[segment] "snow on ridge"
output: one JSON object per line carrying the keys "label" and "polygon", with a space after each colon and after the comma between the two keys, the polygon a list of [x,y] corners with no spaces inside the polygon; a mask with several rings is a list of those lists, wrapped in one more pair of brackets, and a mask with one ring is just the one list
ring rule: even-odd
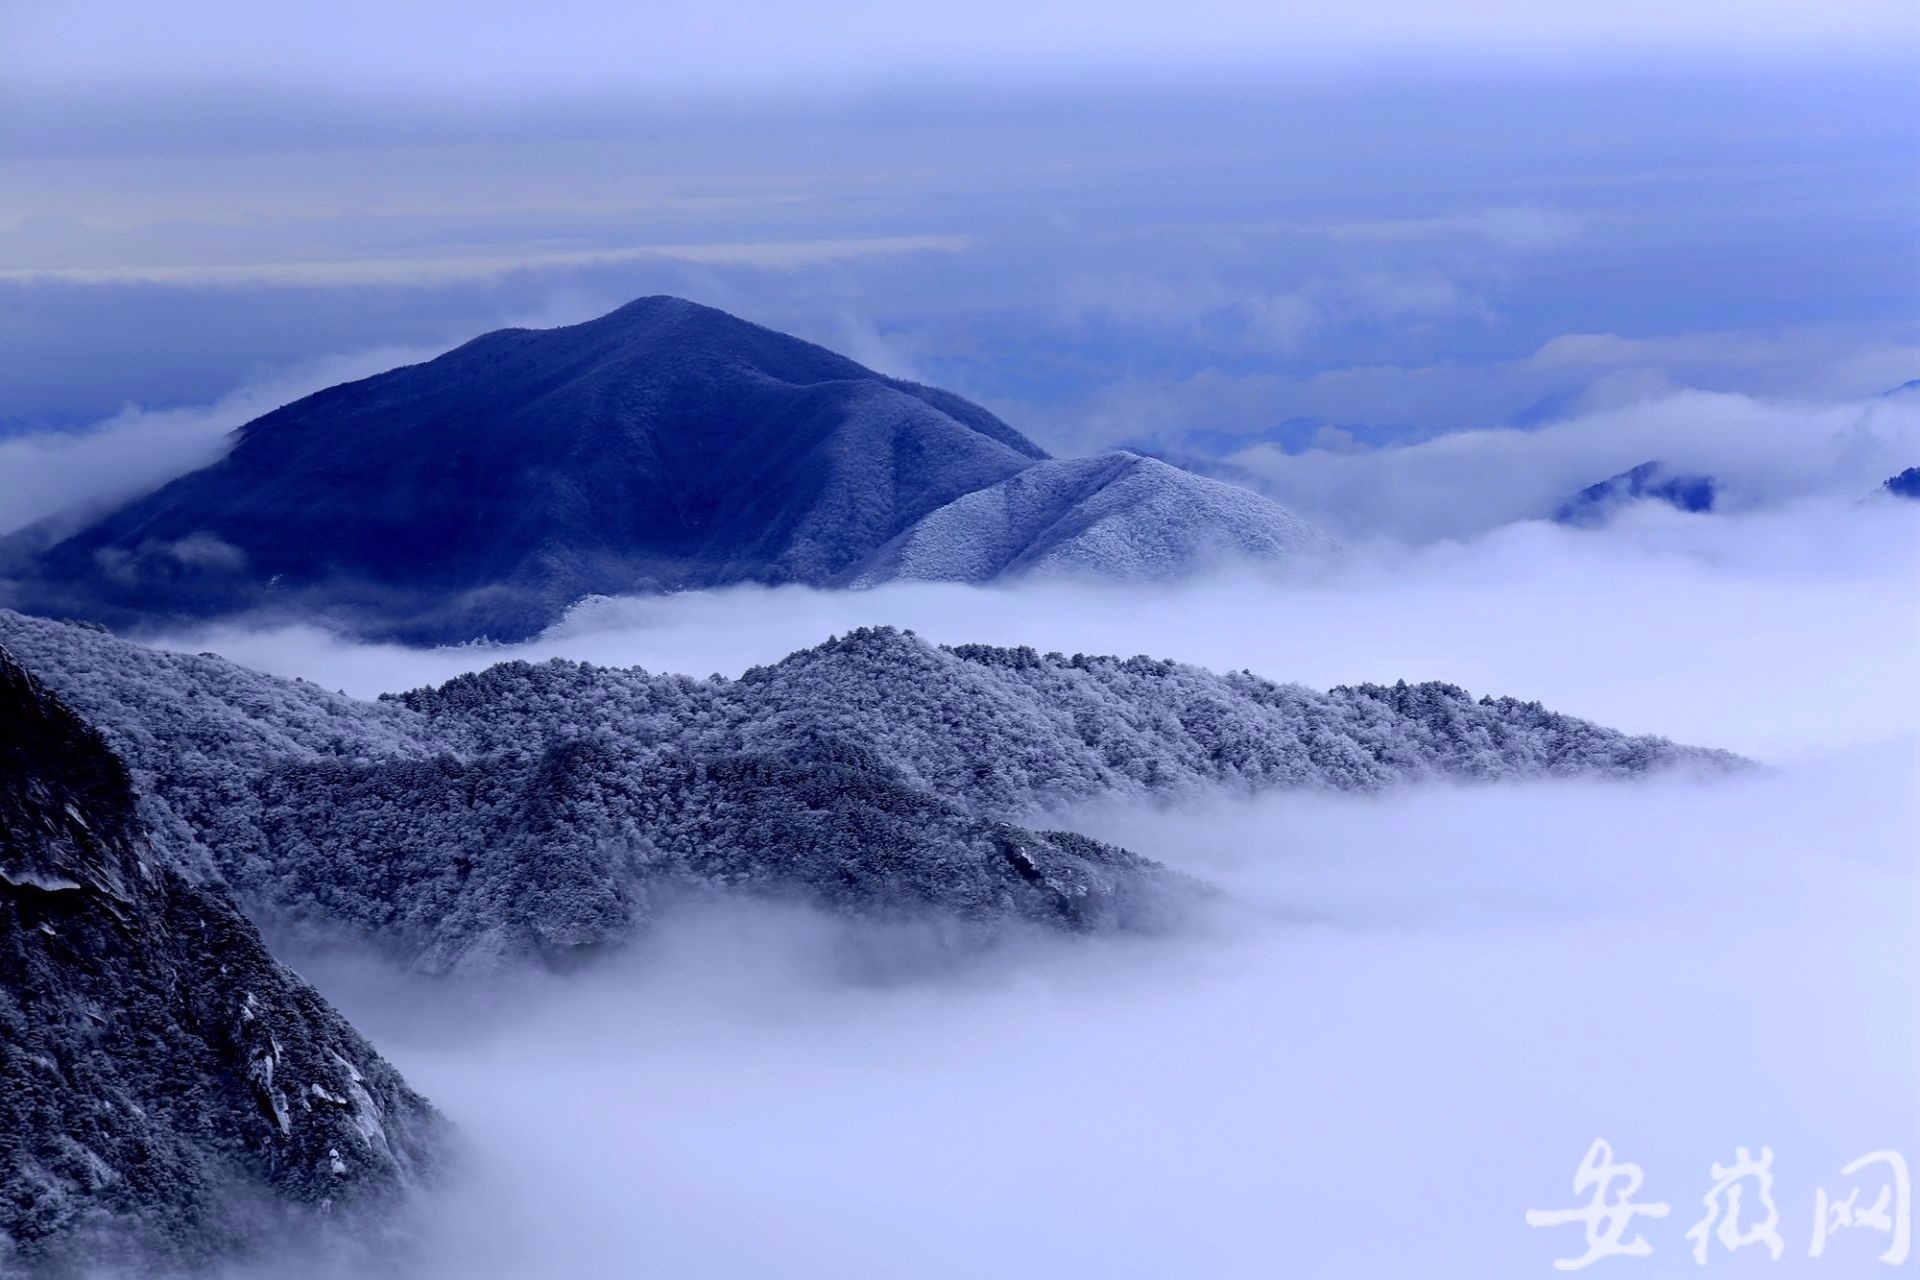
{"label": "snow on ridge", "polygon": [[895,580],[978,582],[1032,575],[1154,581],[1189,575],[1227,559],[1267,563],[1334,550],[1335,542],[1290,511],[1255,493],[1122,450],[1094,456],[1036,463],[1000,483],[969,493],[930,513],[883,546],[845,578],[848,585],[864,588]]}
{"label": "snow on ridge", "polygon": [[1122,849],[1017,825],[1055,805],[1112,795],[1164,798],[1211,789],[1371,789],[1420,780],[1635,776],[1678,765],[1721,771],[1742,763],[1729,755],[1621,733],[1512,698],[1477,698],[1445,683],[1366,685],[1320,691],[1157,659],[1054,654],[978,645],[936,647],[895,628],[862,628],[725,681],[569,662],[508,662],[367,705],[208,659],[157,654],[97,632],[0,612],[0,638],[123,746],[148,806],[168,824],[170,859],[225,882],[251,911],[292,927],[362,937],[427,970],[476,972],[630,939],[675,895],[738,892],[796,897],[853,917],[932,914],[985,933],[1017,920],[1062,928],[1154,927],[1184,890],[1178,877]]}

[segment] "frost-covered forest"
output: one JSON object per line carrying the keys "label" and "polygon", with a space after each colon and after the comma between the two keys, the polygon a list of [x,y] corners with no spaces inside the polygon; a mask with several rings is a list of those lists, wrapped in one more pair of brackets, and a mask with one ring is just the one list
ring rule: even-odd
{"label": "frost-covered forest", "polygon": [[1293,513],[1250,491],[1121,450],[1088,458],[1058,459],[1034,464],[1003,481],[961,496],[925,516],[845,573],[849,584],[865,587],[896,580],[977,582],[1033,576],[1140,582],[1173,580],[1222,563],[1278,564],[1298,555],[1324,555],[1336,548],[1332,540]]}
{"label": "frost-covered forest", "polygon": [[1364,790],[1423,780],[1636,775],[1677,764],[1720,771],[1741,764],[1730,754],[1622,734],[1515,699],[1478,698],[1447,684],[1341,687],[1322,694],[1242,672],[1223,675],[1148,657],[1122,659],[970,645],[939,648],[892,628],[861,629],[728,681],[564,662],[512,662],[372,703],[248,671],[220,658],[151,651],[87,627],[0,613],[0,639],[104,730],[130,763],[156,838],[182,869],[224,882],[258,917],[311,934],[364,940],[423,970],[472,971],[528,960],[552,962],[631,937],[677,896],[733,891],[793,898],[871,919],[933,916],[970,938],[1019,922],[1072,929],[1154,927],[1196,890],[1188,881],[1111,844],[1021,825],[1053,806],[1104,795],[1162,797],[1291,787]]}
{"label": "frost-covered forest", "polygon": [[1911,1265],[1911,1174],[1920,1144],[1920,202],[1920,59],[1911,0],[1609,5],[1008,1],[937,5],[0,0],[0,1280],[1484,1280],[1586,1268],[1670,1280],[1726,1269],[1855,1277]]}
{"label": "frost-covered forest", "polygon": [[134,1267],[189,1265],[265,1243],[324,1216],[393,1209],[396,1189],[418,1183],[441,1159],[444,1129],[437,1115],[319,994],[275,960],[218,885],[193,883],[158,861],[136,814],[130,777],[101,738],[0,649],[0,1003],[0,1275],[25,1267],[63,1275],[82,1258]]}

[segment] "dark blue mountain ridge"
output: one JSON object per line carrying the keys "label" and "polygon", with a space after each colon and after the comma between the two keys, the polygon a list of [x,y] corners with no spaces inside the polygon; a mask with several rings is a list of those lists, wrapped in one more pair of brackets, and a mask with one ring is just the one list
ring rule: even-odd
{"label": "dark blue mountain ridge", "polygon": [[1651,460],[1582,489],[1558,507],[1551,516],[1556,523],[1587,527],[1603,524],[1625,505],[1642,500],[1662,501],[1684,512],[1703,513],[1713,511],[1718,494],[1718,483],[1710,476],[1675,473],[1658,460]]}
{"label": "dark blue mountain ridge", "polygon": [[486,334],[436,359],[323,390],[244,425],[229,454],[52,543],[29,529],[0,543],[1,600],[32,612],[74,615],[117,626],[256,611],[319,618],[349,630],[421,643],[534,634],[582,595],[703,587],[736,582],[822,584],[944,503],[1002,480],[1048,455],[994,415],[950,393],[883,376],[825,349],[675,297],[647,297],[586,323],[550,330],[507,329]]}
{"label": "dark blue mountain ridge", "polygon": [[1883,489],[1894,496],[1914,500],[1920,500],[1920,466],[1907,468],[1883,481]]}

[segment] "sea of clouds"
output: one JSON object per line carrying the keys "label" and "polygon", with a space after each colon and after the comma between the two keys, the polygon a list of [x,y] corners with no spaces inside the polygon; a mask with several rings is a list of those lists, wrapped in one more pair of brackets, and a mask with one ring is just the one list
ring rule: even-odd
{"label": "sea of clouds", "polygon": [[1579,1227],[1528,1229],[1524,1210],[1577,1207],[1573,1173],[1596,1137],[1647,1172],[1643,1201],[1669,1204],[1668,1218],[1636,1220],[1655,1252],[1609,1265],[1647,1275],[1697,1274],[1685,1231],[1703,1216],[1711,1164],[1770,1149],[1783,1258],[1713,1248],[1718,1272],[1870,1276],[1888,1239],[1867,1231],[1837,1238],[1818,1262],[1809,1259],[1815,1190],[1848,1193],[1839,1169],[1869,1150],[1915,1148],[1913,740],[1737,782],[1440,789],[1369,798],[1284,797],[1163,812],[1092,810],[1075,823],[1209,877],[1233,895],[1209,927],[1154,941],[1036,940],[955,974],[891,983],[849,979],[835,964],[823,922],[750,910],[682,921],[621,962],[448,1015],[441,994],[342,982],[333,993],[465,1130],[470,1163],[427,1211],[418,1244],[432,1277],[591,1276],[1503,1276],[1544,1275],[1585,1248]]}
{"label": "sea of clouds", "polygon": [[862,592],[760,587],[587,601],[542,637],[524,644],[416,649],[356,642],[313,627],[213,627],[154,638],[163,647],[220,653],[246,665],[366,697],[441,681],[504,660],[562,658],[728,678],[860,625],[898,625],[937,643],[985,642],[1073,653],[1146,654],[1320,687],[1349,682],[1444,679],[1480,694],[1521,696],[1625,730],[1654,733],[1783,761],[1920,726],[1920,693],[1904,675],[1920,637],[1913,587],[1920,578],[1920,503],[1815,499],[1752,515],[1691,516],[1646,503],[1599,533],[1525,521],[1471,539],[1411,548],[1367,547],[1291,576],[1228,572],[1173,586],[897,584]]}
{"label": "sea of clouds", "polygon": [[1773,400],[1732,393],[1663,388],[1649,395],[1635,387],[1616,404],[1602,395],[1582,411],[1530,431],[1507,428],[1453,432],[1401,448],[1310,451],[1289,456],[1272,445],[1253,446],[1230,457],[1271,495],[1349,538],[1420,543],[1471,536],[1509,522],[1547,516],[1573,493],[1649,460],[1660,460],[1671,474],[1707,475],[1717,482],[1716,508],[1749,513],[1812,498],[1859,499],[1920,458],[1920,389],[1840,403]]}
{"label": "sea of clouds", "polygon": [[1578,1207],[1573,1175],[1596,1138],[1646,1172],[1641,1201],[1670,1205],[1668,1217],[1633,1221],[1654,1252],[1605,1264],[1623,1274],[1696,1275],[1689,1230],[1705,1213],[1711,1164],[1770,1149],[1782,1256],[1711,1242],[1715,1274],[1873,1275],[1889,1237],[1855,1230],[1810,1258],[1815,1192],[1847,1195],[1846,1163],[1885,1148],[1919,1161],[1920,711],[1912,686],[1920,525],[1906,505],[1811,500],[1719,518],[1645,509],[1596,534],[1531,522],[1414,550],[1372,550],[1303,578],[1217,577],[1174,589],[895,587],[866,593],[742,590],[594,603],[530,646],[406,652],[296,631],[211,633],[180,642],[369,695],[514,657],[565,656],[726,675],[863,622],[910,626],[932,639],[1161,655],[1305,682],[1436,677],[1759,757],[1768,767],[1738,779],[1411,788],[1371,796],[1284,794],[1162,808],[1106,804],[1042,816],[1191,870],[1227,892],[1188,932],[1149,940],[1032,939],[947,974],[848,972],[842,927],[800,913],[742,908],[677,920],[632,953],[582,974],[451,992],[328,956],[298,962],[463,1129],[468,1163],[423,1212],[416,1244],[430,1277],[587,1276],[1527,1276],[1584,1252],[1580,1227],[1528,1228],[1524,1211]]}
{"label": "sea of clouds", "polygon": [[[1715,1274],[1873,1275],[1887,1236],[1853,1230],[1810,1258],[1815,1192],[1848,1193],[1847,1162],[1890,1147],[1919,1162],[1920,702],[1911,673],[1920,644],[1920,507],[1865,492],[1911,442],[1906,408],[1815,410],[1747,436],[1718,424],[1706,445],[1665,416],[1662,455],[1737,479],[1741,502],[1708,517],[1642,504],[1599,531],[1512,517],[1563,482],[1514,478],[1557,456],[1551,431],[1311,461],[1388,513],[1338,561],[1283,573],[1219,574],[1174,587],[897,585],[860,593],[755,588],[588,602],[534,643],[421,650],[360,644],[310,628],[213,628],[155,639],[371,697],[513,658],[561,657],[727,677],[860,624],[907,626],[931,640],[1159,656],[1310,684],[1435,678],[1540,701],[1612,726],[1747,752],[1767,767],[1735,779],[1410,788],[1370,796],[1286,794],[1159,807],[1105,804],[1034,817],[1117,841],[1223,888],[1220,903],[1185,932],[1153,939],[1031,938],[944,973],[848,970],[843,924],[745,905],[672,921],[629,953],[573,975],[448,987],[336,955],[294,959],[461,1128],[467,1151],[452,1180],[421,1207],[406,1270],[436,1279],[528,1276],[1542,1276],[1586,1247],[1579,1227],[1529,1228],[1524,1211],[1583,1205],[1573,1175],[1596,1138],[1646,1171],[1640,1198],[1671,1210],[1631,1224],[1653,1253],[1602,1264],[1624,1275],[1696,1275],[1688,1229],[1705,1214],[1711,1165],[1769,1149],[1783,1256],[1711,1243]],[[1443,530],[1431,495],[1448,489],[1475,517]]]}

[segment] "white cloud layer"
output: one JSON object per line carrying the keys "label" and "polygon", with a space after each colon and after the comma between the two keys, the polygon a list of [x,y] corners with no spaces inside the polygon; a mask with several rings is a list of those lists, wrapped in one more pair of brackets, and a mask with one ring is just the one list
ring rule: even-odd
{"label": "white cloud layer", "polygon": [[[878,985],[847,980],[816,921],[743,911],[683,922],[641,953],[583,978],[475,1001],[481,1014],[450,1012],[448,997],[340,969],[316,971],[405,1070],[464,1126],[475,1161],[428,1218],[428,1277],[553,1275],[1047,1277],[1543,1275],[1584,1248],[1578,1227],[1529,1230],[1523,1211],[1574,1207],[1573,1171],[1596,1136],[1647,1171],[1643,1200],[1670,1204],[1668,1219],[1635,1223],[1656,1246],[1634,1275],[1696,1275],[1685,1232],[1702,1216],[1711,1163],[1768,1146],[1787,1254],[1773,1275],[1872,1276],[1884,1236],[1840,1235],[1817,1267],[1806,1260],[1815,1188],[1846,1194],[1840,1167],[1868,1150],[1916,1148],[1915,924],[1920,924],[1911,741],[1732,783],[1492,787],[1082,814],[1077,824],[1215,878],[1237,899],[1208,930],[1151,943],[1038,943],[957,975]],[[1753,1253],[1712,1259],[1738,1275]]]}
{"label": "white cloud layer", "polygon": [[[1589,534],[1532,523],[1414,552],[1365,551],[1341,570],[1299,581],[1214,580],[1175,590],[892,588],[863,593],[743,590],[600,603],[533,646],[424,652],[350,646],[312,632],[214,633],[177,642],[364,692],[436,679],[507,657],[570,656],[700,674],[737,671],[861,622],[907,624],[934,638],[1169,656],[1309,682],[1434,677],[1532,697],[1609,723],[1757,753],[1775,766],[1733,780],[1415,788],[1368,796],[1295,794],[1152,809],[1098,805],[1041,817],[1120,842],[1210,879],[1229,895],[1201,925],[1158,941],[1033,940],[956,972],[877,981],[844,968],[844,925],[748,908],[674,921],[642,948],[581,975],[476,989],[424,986],[334,956],[297,961],[464,1130],[468,1161],[418,1226],[427,1280],[549,1275],[1044,1277],[1538,1275],[1582,1250],[1579,1229],[1530,1230],[1524,1211],[1576,1207],[1573,1172],[1596,1137],[1646,1170],[1644,1196],[1672,1214],[1635,1224],[1656,1248],[1634,1275],[1698,1275],[1685,1233],[1701,1217],[1711,1164],[1769,1147],[1786,1253],[1767,1275],[1873,1276],[1885,1238],[1857,1231],[1807,1260],[1815,1190],[1847,1194],[1842,1165],[1889,1146],[1920,1160],[1920,952],[1920,707],[1911,678],[1920,511],[1891,502],[1802,504],[1715,519],[1649,516]],[[1711,1259],[1734,1275],[1753,1253]]]}
{"label": "white cloud layer", "polygon": [[3,21],[12,63],[36,82],[126,79],[237,80],[272,66],[277,83],[460,94],[643,88],[654,92],[715,85],[806,86],[834,76],[883,81],[930,71],[1061,69],[1262,62],[1380,50],[1420,58],[1477,51],[1511,55],[1653,49],[1804,51],[1807,44],[1861,47],[1910,35],[1910,12],[1894,0],[1843,0],[1814,8],[1788,0],[1706,1],[1684,5],[1632,0],[1603,5],[1538,4],[1512,0],[1465,0],[1442,9],[1408,0],[1373,0],[1341,6],[1254,0],[1203,0],[1177,8],[1131,0],[1099,5],[1083,0],[989,0],[964,8],[921,6],[907,12],[876,0],[843,0],[802,9],[770,0],[746,0],[700,9],[560,0],[535,10],[500,0],[458,4],[443,0],[394,8],[367,0],[342,0],[323,11],[282,6],[266,9],[229,0],[190,0],[159,11],[123,0],[15,0]]}
{"label": "white cloud layer", "polygon": [[1733,394],[1676,390],[1630,382],[1596,386],[1584,413],[1531,431],[1507,429],[1456,432],[1407,447],[1359,452],[1314,451],[1290,456],[1267,444],[1236,453],[1230,460],[1257,476],[1273,497],[1347,536],[1427,541],[1468,536],[1512,521],[1543,518],[1578,490],[1649,460],[1659,460],[1679,473],[1711,476],[1722,487],[1715,504],[1735,510],[1758,510],[1814,497],[1849,502],[1867,496],[1889,476],[1920,462],[1920,395],[1907,394],[1833,406],[1774,401]]}
{"label": "white cloud layer", "polygon": [[774,241],[718,241],[707,243],[660,243],[571,250],[518,249],[509,253],[472,254],[419,251],[378,257],[264,261],[185,261],[0,268],[0,282],[140,283],[229,286],[255,284],[346,286],[390,284],[429,284],[495,278],[512,272],[654,261],[791,270],[868,257],[889,257],[918,252],[956,252],[967,248],[969,237],[954,235],[908,235]]}
{"label": "white cloud layer", "polygon": [[1892,501],[1862,505],[1810,503],[1775,512],[1706,519],[1653,510],[1598,533],[1523,523],[1471,541],[1408,552],[1362,547],[1345,566],[1297,578],[1218,577],[1171,588],[897,585],[861,592],[750,588],[593,602],[542,639],[525,645],[418,650],[351,643],[309,627],[263,631],[224,627],[157,639],[165,647],[217,651],[245,664],[364,696],[437,682],[505,659],[561,657],[701,675],[738,673],[862,624],[907,626],[936,642],[1030,644],[1043,651],[1149,654],[1319,686],[1365,681],[1445,679],[1483,693],[1523,696],[1613,726],[1782,760],[1920,729],[1920,689],[1899,676],[1920,648],[1920,613],[1912,605],[1920,564],[1920,509]]}

